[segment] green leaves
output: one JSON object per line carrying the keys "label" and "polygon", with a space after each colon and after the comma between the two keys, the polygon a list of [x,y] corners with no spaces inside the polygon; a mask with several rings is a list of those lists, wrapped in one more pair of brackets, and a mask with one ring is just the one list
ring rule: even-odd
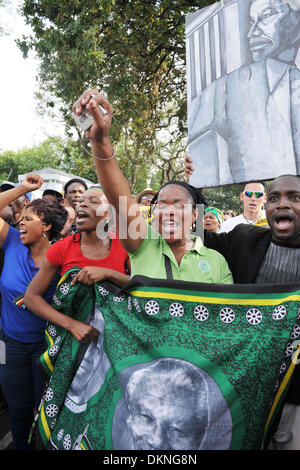
{"label": "green leaves", "polygon": [[14,182],[18,182],[18,175],[36,171],[46,167],[54,168],[78,175],[96,182],[97,178],[93,167],[92,158],[87,155],[83,159],[83,150],[80,142],[75,143],[73,139],[68,139],[64,140],[57,137],[50,137],[42,143],[31,148],[25,147],[15,152],[11,151],[0,152],[0,180],[9,180]]}
{"label": "green leaves", "polygon": [[[24,0],[22,12],[26,20],[32,27],[33,35],[20,41],[19,46],[25,56],[31,49],[35,50],[41,62],[39,77],[41,82],[41,95],[43,100],[43,89],[59,99],[67,130],[72,127],[71,108],[74,102],[86,88],[93,87],[103,90],[108,96],[115,110],[111,134],[114,146],[126,149],[121,157],[133,191],[146,181],[152,180],[159,166],[160,181],[178,173],[178,166],[183,170],[183,152],[177,153],[177,149],[185,150],[187,138],[186,119],[185,44],[185,15],[212,2],[201,1],[165,0],[150,1],[146,0],[53,0]],[[166,140],[160,138],[164,131],[170,136],[167,153],[171,158],[168,165],[162,147],[166,150]],[[167,165],[168,171],[161,171]]]}

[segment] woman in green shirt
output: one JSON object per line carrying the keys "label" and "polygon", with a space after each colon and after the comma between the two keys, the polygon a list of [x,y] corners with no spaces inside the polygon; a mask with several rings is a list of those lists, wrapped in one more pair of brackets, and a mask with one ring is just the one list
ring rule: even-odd
{"label": "woman in green shirt", "polygon": [[[150,227],[144,220],[138,206],[132,198],[128,183],[117,163],[109,137],[113,108],[107,99],[96,90],[87,90],[73,106],[74,113],[79,116],[82,112],[84,106],[92,115],[95,121],[86,133],[91,142],[93,155],[98,178],[108,200],[115,207],[119,237],[123,246],[130,256],[132,275],[139,274],[155,278],[170,278],[198,282],[233,283],[232,276],[224,257],[213,250],[203,247],[201,239],[191,235],[191,226],[195,223],[197,216],[197,204],[205,202],[200,193],[189,185],[181,182],[171,182],[163,186],[155,197],[155,203],[153,207],[153,220]],[[108,113],[104,114],[98,106],[100,103]]]}

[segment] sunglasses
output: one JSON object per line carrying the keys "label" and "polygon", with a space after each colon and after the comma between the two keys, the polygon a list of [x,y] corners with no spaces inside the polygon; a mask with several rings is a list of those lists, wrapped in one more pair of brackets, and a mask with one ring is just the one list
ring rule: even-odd
{"label": "sunglasses", "polygon": [[263,196],[264,194],[263,192],[253,191],[245,191],[244,194],[249,198],[251,198],[253,194],[256,197],[254,198],[259,198]]}

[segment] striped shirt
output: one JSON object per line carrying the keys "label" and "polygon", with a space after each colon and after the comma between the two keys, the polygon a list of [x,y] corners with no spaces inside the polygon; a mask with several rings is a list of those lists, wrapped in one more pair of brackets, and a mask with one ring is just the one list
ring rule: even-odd
{"label": "striped shirt", "polygon": [[255,283],[261,284],[274,283],[279,284],[300,281],[300,248],[294,248],[277,245],[271,242],[267,252],[259,270]]}

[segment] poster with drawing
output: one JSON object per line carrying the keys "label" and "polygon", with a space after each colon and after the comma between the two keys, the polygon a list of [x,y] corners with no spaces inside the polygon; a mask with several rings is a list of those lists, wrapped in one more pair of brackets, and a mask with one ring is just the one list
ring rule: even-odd
{"label": "poster with drawing", "polygon": [[197,187],[214,187],[229,184],[271,179],[282,174],[300,174],[300,52],[300,0],[223,0],[187,16],[186,25],[188,100],[188,135],[189,151],[195,170],[189,182]]}

